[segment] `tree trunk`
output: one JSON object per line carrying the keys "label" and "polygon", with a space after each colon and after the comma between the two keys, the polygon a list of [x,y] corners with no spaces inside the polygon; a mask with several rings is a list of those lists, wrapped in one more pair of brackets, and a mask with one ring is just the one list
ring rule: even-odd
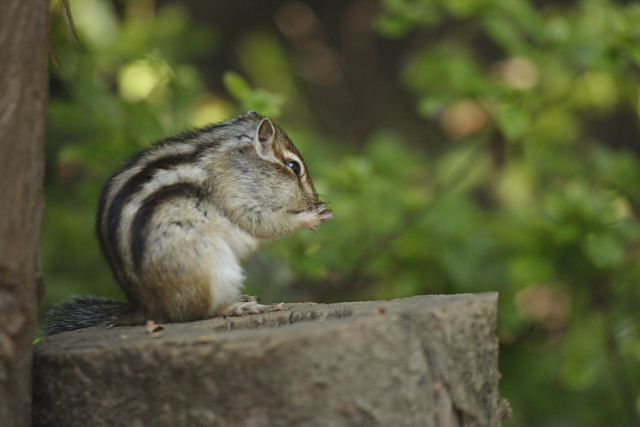
{"label": "tree trunk", "polygon": [[38,295],[41,291],[38,271],[38,251],[43,202],[42,191],[44,164],[43,140],[48,80],[48,0],[0,0],[0,426],[31,426],[32,344]]}

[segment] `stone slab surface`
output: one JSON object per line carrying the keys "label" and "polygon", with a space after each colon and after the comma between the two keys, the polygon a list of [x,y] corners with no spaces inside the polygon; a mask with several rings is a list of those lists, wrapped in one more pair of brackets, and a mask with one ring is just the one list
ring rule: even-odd
{"label": "stone slab surface", "polygon": [[499,397],[498,342],[495,332],[496,326],[497,293],[440,296],[420,296],[389,301],[359,302],[332,304],[284,304],[283,310],[240,318],[216,318],[192,323],[167,324],[162,331],[150,333],[147,327],[90,328],[60,334],[39,341],[34,348],[34,426],[438,426],[499,426],[508,412],[507,404]]}

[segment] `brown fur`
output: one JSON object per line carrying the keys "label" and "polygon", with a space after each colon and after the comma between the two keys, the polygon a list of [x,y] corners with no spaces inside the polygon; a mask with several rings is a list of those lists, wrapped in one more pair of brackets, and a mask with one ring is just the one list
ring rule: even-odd
{"label": "brown fur", "polygon": [[[114,312],[100,319],[118,318],[119,324],[134,324],[149,319],[161,322],[183,322],[211,317],[230,307],[229,313],[241,314],[259,311],[261,306],[253,301],[239,300],[243,277],[239,262],[254,252],[262,241],[276,239],[305,228],[314,230],[333,215],[319,199],[302,157],[287,135],[269,120],[252,112],[227,121],[158,142],[152,147],[134,155],[107,181],[101,195],[96,227],[103,252],[118,282],[129,300],[127,309],[104,303]],[[102,299],[92,299],[85,307],[100,306]],[[68,307],[84,307],[81,299]],[[299,169],[290,167],[292,162],[298,163]],[[56,316],[57,322],[65,316]]]}

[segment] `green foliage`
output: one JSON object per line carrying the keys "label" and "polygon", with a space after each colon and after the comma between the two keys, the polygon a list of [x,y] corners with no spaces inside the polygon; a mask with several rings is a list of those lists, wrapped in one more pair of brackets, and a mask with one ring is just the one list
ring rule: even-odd
{"label": "green foliage", "polygon": [[223,75],[223,80],[226,88],[229,93],[236,101],[242,105],[242,109],[248,111],[252,110],[269,117],[278,118],[281,114],[281,107],[284,101],[283,97],[260,89],[253,90],[245,79],[237,73],[233,72],[228,72]]}
{"label": "green foliage", "polygon": [[[235,47],[241,72],[227,72],[222,79],[228,94],[209,93],[194,62],[213,52],[220,42],[214,30],[193,25],[182,8],[168,5],[152,13],[143,1],[127,2],[118,14],[107,0],[71,1],[81,45],[69,45],[63,19],[53,19],[53,45],[61,66],[55,67],[49,111],[47,198],[42,249],[42,266],[47,284],[47,302],[61,299],[70,292],[110,295],[116,292],[91,234],[94,209],[101,184],[127,155],[158,138],[251,109],[277,118],[304,154],[320,195],[331,204],[335,216],[316,233],[302,232],[265,250],[248,264],[250,289],[267,300],[305,298],[327,301],[404,297],[417,294],[500,291],[499,326],[503,394],[512,402],[515,418],[504,425],[628,426],[640,424],[640,221],[640,162],[637,141],[630,143],[617,134],[619,126],[638,126],[640,82],[636,72],[640,61],[640,6],[633,2],[622,4],[601,0],[547,3],[541,6],[522,0],[386,0],[374,26],[382,37],[413,41],[398,71],[397,82],[414,99],[417,113],[444,136],[440,145],[409,146],[395,130],[375,128],[363,145],[333,139],[314,124],[307,92],[295,76],[295,62],[273,33],[247,31]],[[621,116],[633,116],[633,123],[619,121]]]}
{"label": "green foliage", "polygon": [[[153,19],[148,19],[141,2],[132,2],[128,20],[120,20],[110,3],[98,0],[78,0],[71,3],[80,45],[70,44],[67,24],[61,19],[53,19],[52,42],[59,64],[52,66],[52,85],[49,115],[46,194],[47,202],[43,223],[42,266],[48,284],[45,302],[61,299],[72,292],[87,292],[112,296],[118,292],[99,253],[96,240],[93,236],[93,215],[101,185],[128,155],[153,141],[188,128],[202,111],[214,121],[229,115],[229,108],[220,103],[204,102],[204,86],[192,61],[216,45],[216,33],[189,25],[185,11],[175,6],[167,6],[159,10]],[[61,5],[52,9],[54,17],[64,14]],[[211,104],[223,112],[211,115]]]}
{"label": "green foliage", "polygon": [[[504,367],[530,353],[547,361],[542,382],[526,373],[531,358],[521,359],[518,365],[519,388],[505,378],[506,395],[513,400],[515,420],[504,425],[634,425],[640,421],[637,404],[640,398],[640,353],[628,350],[640,346],[638,251],[640,224],[637,219],[640,170],[637,155],[628,148],[612,148],[612,140],[600,140],[591,133],[590,119],[611,116],[625,110],[638,115],[637,45],[640,38],[637,20],[640,9],[636,3],[621,5],[604,1],[584,1],[571,5],[551,4],[538,10],[523,1],[386,1],[387,14],[378,22],[381,33],[398,37],[418,28],[439,28],[442,40],[419,47],[400,75],[406,88],[416,96],[418,110],[426,118],[439,121],[447,135],[463,147],[482,147],[459,170],[471,176],[482,161],[482,154],[495,160],[493,167],[482,168],[473,179],[464,180],[452,210],[446,214],[445,224],[416,233],[427,241],[437,241],[437,258],[420,257],[445,270],[442,275],[454,291],[501,290],[501,335],[505,354],[501,362]],[[446,189],[434,195],[435,202],[426,208],[423,219],[434,217],[451,196]],[[446,150],[434,163],[454,171],[456,163],[447,162],[454,150]],[[471,41],[482,40],[500,53],[489,57]],[[563,393],[550,395],[545,392],[553,382]],[[419,283],[428,283],[431,292],[434,280],[424,278]],[[437,239],[450,228],[456,233]],[[467,217],[465,222],[457,224],[457,217]],[[454,30],[463,23],[467,31]]]}

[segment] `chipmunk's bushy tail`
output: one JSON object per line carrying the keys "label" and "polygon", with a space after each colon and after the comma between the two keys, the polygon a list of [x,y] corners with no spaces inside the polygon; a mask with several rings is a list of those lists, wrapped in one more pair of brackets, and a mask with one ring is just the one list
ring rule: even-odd
{"label": "chipmunk's bushy tail", "polygon": [[62,332],[94,326],[113,326],[123,324],[122,319],[128,318],[132,310],[128,304],[104,298],[92,296],[84,296],[74,295],[69,299],[57,304],[48,312],[44,325],[42,329],[45,336],[55,335]]}

